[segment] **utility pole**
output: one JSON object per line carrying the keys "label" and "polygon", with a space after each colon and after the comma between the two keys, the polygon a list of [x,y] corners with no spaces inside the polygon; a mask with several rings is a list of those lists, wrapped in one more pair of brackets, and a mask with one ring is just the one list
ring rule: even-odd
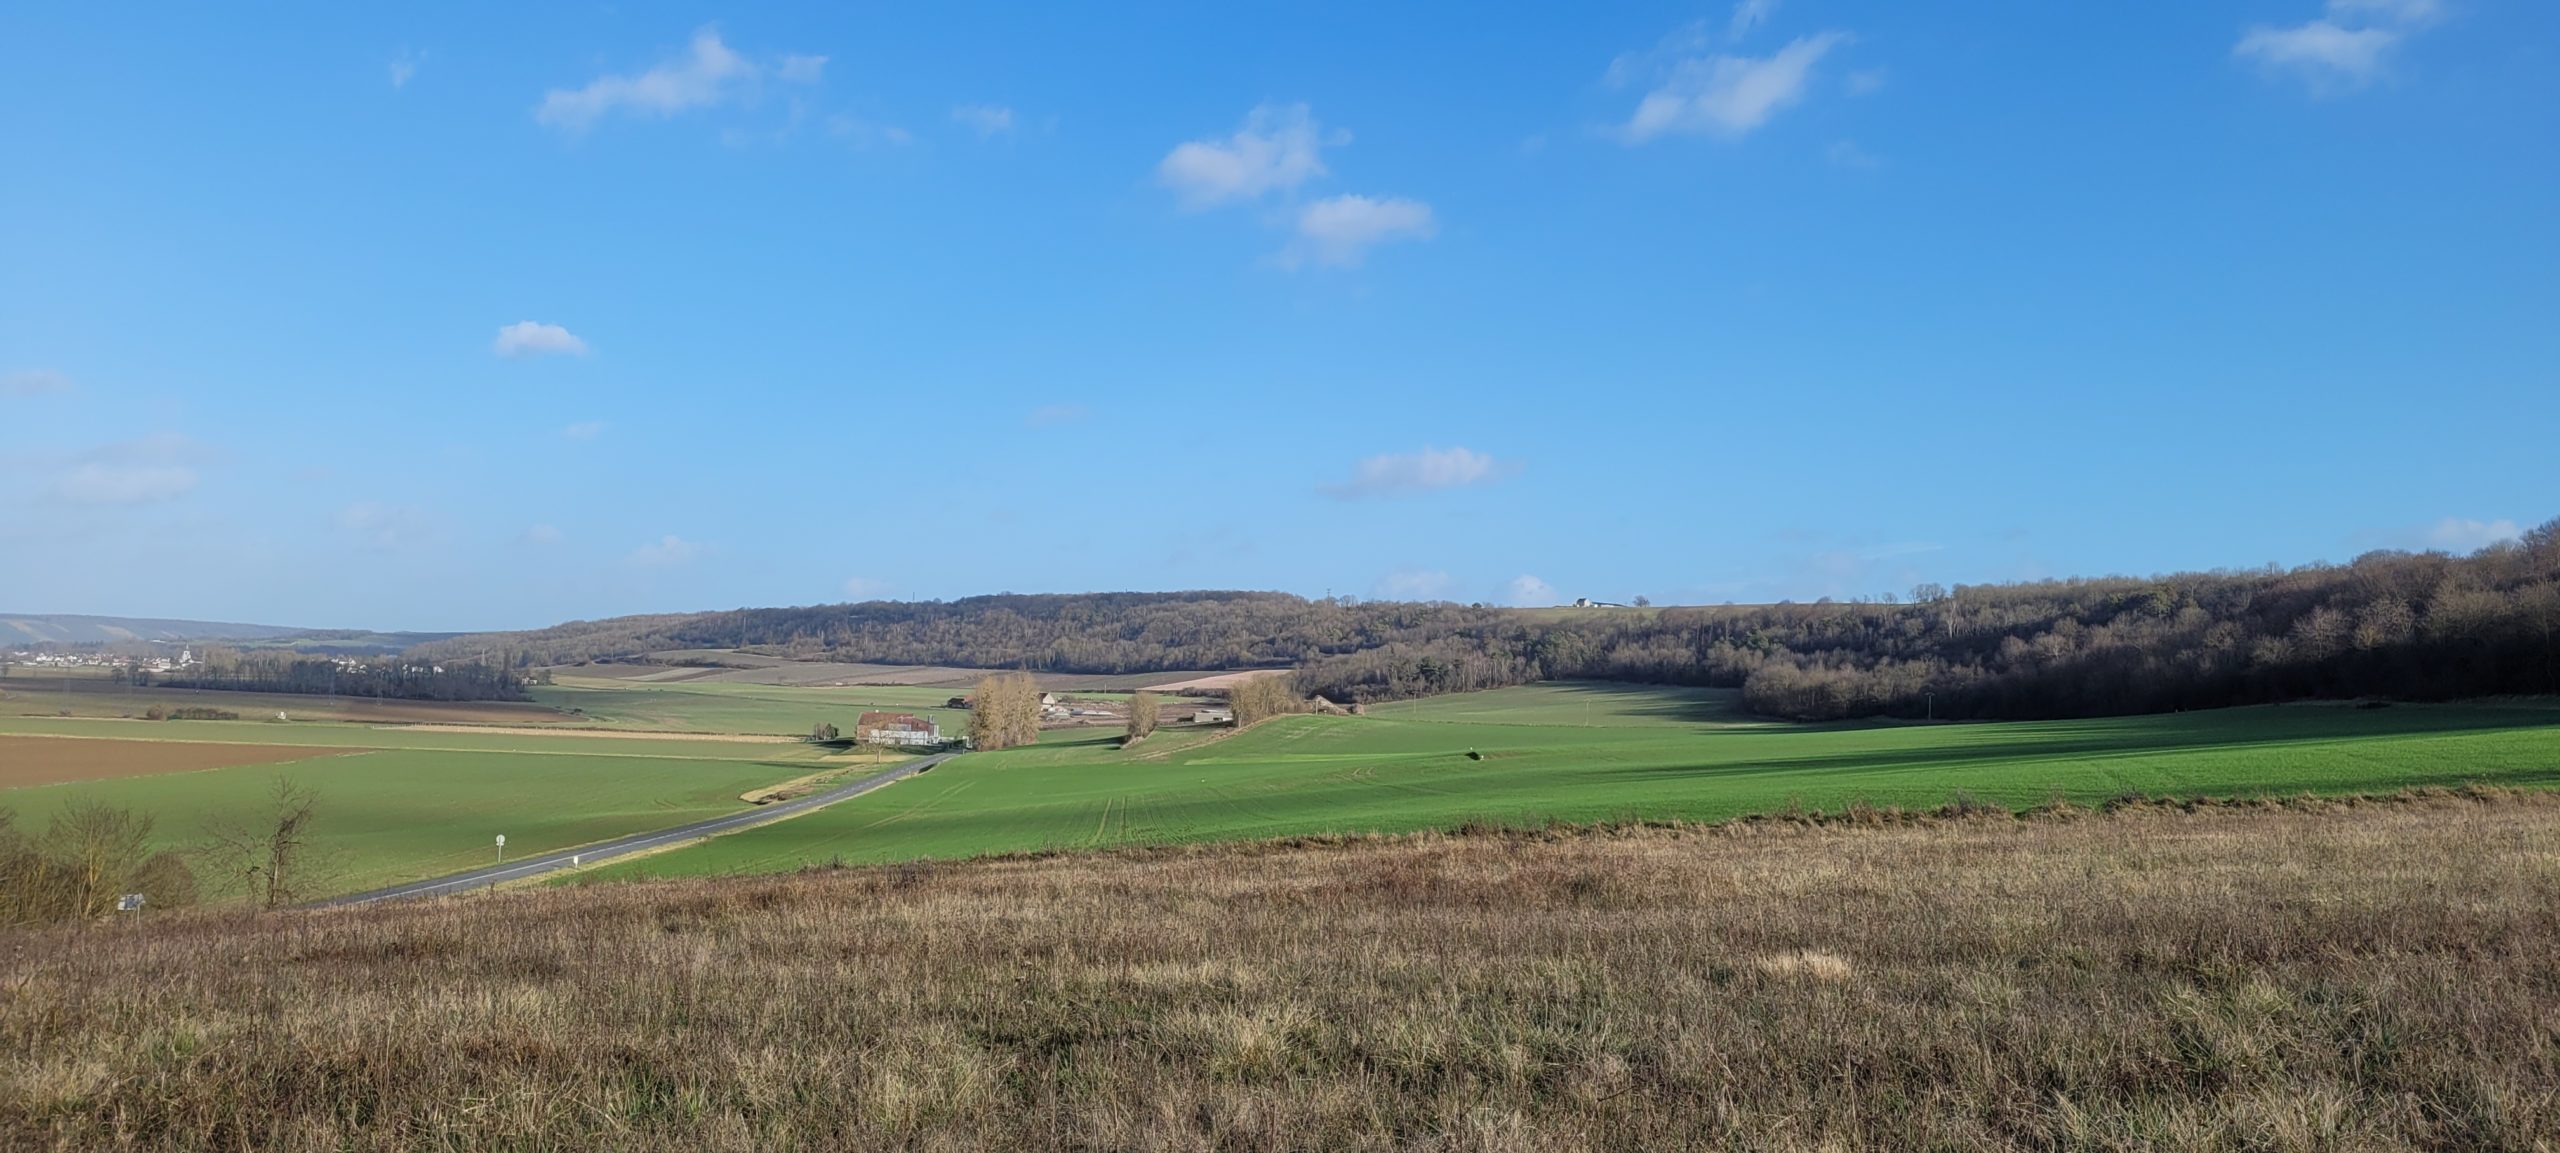
{"label": "utility pole", "polygon": [[1925,719],[1934,722],[1934,692],[1924,693],[1926,704]]}

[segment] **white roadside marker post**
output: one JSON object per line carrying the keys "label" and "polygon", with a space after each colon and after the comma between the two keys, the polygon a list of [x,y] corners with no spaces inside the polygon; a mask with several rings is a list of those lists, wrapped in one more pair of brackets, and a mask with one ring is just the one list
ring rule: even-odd
{"label": "white roadside marker post", "polygon": [[495,839],[497,863],[503,864],[506,839],[505,834],[498,834]]}

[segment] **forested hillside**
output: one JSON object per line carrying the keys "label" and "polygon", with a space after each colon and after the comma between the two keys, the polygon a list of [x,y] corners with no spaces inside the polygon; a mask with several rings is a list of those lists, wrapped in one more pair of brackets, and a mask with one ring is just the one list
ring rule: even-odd
{"label": "forested hillside", "polygon": [[1305,599],[1280,593],[1220,592],[977,597],[956,601],[752,610],[577,623],[531,633],[468,637],[418,650],[448,660],[495,649],[519,666],[619,657],[672,648],[737,647],[806,658],[1104,673],[1284,665],[1297,667],[1299,688],[1341,700],[1381,700],[1569,677],[1739,687],[1755,712],[1796,719],[1897,716],[2034,718],[2135,713],[2312,698],[2378,697],[2423,700],[2502,694],[2560,694],[2560,520],[2468,557],[2376,551],[2345,565],[1915,589],[1911,600],[1536,614],[1475,606]]}

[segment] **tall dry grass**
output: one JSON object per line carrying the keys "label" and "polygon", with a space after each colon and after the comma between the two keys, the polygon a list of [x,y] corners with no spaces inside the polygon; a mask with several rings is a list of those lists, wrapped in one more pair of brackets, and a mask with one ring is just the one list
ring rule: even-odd
{"label": "tall dry grass", "polygon": [[200,1149],[2151,1149],[2551,1149],[2560,1132],[2560,799],[2439,795],[2393,802],[2000,817],[1491,834],[1197,848],[501,895],[446,903],[0,935],[0,1147]]}

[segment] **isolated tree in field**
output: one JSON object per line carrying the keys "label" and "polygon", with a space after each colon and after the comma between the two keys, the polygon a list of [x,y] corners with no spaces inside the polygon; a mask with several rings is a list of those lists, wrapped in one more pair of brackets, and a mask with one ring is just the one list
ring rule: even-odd
{"label": "isolated tree in field", "polygon": [[1160,718],[1161,702],[1157,694],[1143,691],[1135,694],[1129,699],[1129,714],[1126,732],[1126,740],[1132,742],[1145,737],[1154,731]]}
{"label": "isolated tree in field", "polygon": [[827,722],[820,722],[814,725],[809,737],[809,742],[823,744],[837,742],[840,738],[840,731],[834,724]]}
{"label": "isolated tree in field", "polygon": [[983,751],[1033,744],[1038,738],[1040,712],[1039,692],[1033,679],[1024,673],[990,675],[978,681],[971,713],[969,731],[972,744]]}
{"label": "isolated tree in field", "polygon": [[237,879],[248,902],[270,910],[295,903],[323,881],[321,864],[313,858],[310,842],[319,799],[317,791],[282,776],[276,779],[267,808],[255,815],[230,817],[211,825],[207,853],[229,877]]}
{"label": "isolated tree in field", "polygon": [[1286,676],[1256,676],[1239,681],[1228,689],[1229,702],[1237,727],[1244,727],[1272,717],[1298,711],[1302,702],[1291,687],[1291,678]]}

